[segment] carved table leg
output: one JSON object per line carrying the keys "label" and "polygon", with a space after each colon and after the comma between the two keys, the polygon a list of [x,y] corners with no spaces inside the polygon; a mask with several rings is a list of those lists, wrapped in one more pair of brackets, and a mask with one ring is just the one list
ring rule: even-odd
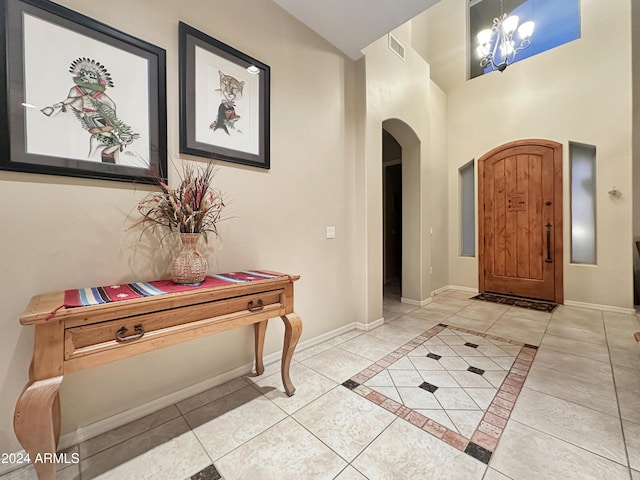
{"label": "carved table leg", "polygon": [[54,480],[56,464],[52,461],[44,462],[35,459],[47,459],[42,454],[55,454],[59,432],[60,415],[58,393],[63,377],[60,376],[36,381],[28,385],[18,400],[14,414],[14,427],[17,438],[28,453],[34,465],[39,480]]}
{"label": "carved table leg", "polygon": [[255,344],[255,357],[256,371],[257,375],[261,375],[264,371],[263,357],[263,353],[265,336],[268,320],[266,320],[254,324]]}
{"label": "carved table leg", "polygon": [[294,395],[295,389],[291,381],[289,373],[290,365],[293,354],[302,332],[302,323],[300,317],[294,313],[281,316],[285,326],[285,334],[281,370],[282,379],[286,393],[290,396]]}

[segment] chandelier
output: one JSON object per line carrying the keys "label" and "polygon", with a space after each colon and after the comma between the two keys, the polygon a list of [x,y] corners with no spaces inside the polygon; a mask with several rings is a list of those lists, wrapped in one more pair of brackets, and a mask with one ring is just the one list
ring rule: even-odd
{"label": "chandelier", "polygon": [[[530,39],[534,29],[535,23],[532,21],[525,22],[518,26],[520,18],[516,15],[509,15],[503,12],[503,1],[501,0],[500,3],[501,8],[499,17],[494,18],[492,27],[487,29],[481,30],[477,35],[478,44],[475,51],[480,59],[480,65],[483,70],[490,66],[492,70],[504,71],[508,66],[514,62],[517,54],[520,50],[527,48],[530,44]],[[513,36],[517,30],[519,41]]]}

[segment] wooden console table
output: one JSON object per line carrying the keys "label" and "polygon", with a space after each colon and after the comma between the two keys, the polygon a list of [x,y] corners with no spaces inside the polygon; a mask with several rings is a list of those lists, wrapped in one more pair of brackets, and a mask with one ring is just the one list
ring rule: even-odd
{"label": "wooden console table", "polygon": [[[299,276],[284,275],[276,278],[185,291],[110,303],[72,308],[62,308],[64,292],[34,296],[20,320],[21,325],[35,325],[35,344],[29,372],[29,382],[17,402],[14,415],[14,427],[17,438],[33,460],[56,452],[60,431],[60,408],[58,390],[65,374],[114,361],[193,339],[250,324],[254,324],[256,369],[258,376],[264,372],[263,349],[268,318],[280,316],[285,326],[281,374],[286,393],[290,396],[295,392],[289,373],[291,359],[302,330],[301,320],[294,312],[294,282]],[[39,480],[54,480],[56,464],[52,463],[34,462]]]}

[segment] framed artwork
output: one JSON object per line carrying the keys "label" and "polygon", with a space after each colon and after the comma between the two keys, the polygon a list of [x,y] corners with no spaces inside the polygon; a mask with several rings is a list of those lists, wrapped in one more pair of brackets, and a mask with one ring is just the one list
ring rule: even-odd
{"label": "framed artwork", "polygon": [[0,115],[9,127],[0,129],[0,169],[25,172],[147,183],[154,183],[166,177],[167,165],[166,130],[166,55],[164,50],[71,10],[46,0],[12,0],[2,2],[0,14],[1,43],[5,60],[0,67]]}
{"label": "framed artwork", "polygon": [[225,161],[269,169],[270,165],[269,148],[269,117],[270,67],[255,59],[181,22],[179,26],[180,101],[180,152]]}

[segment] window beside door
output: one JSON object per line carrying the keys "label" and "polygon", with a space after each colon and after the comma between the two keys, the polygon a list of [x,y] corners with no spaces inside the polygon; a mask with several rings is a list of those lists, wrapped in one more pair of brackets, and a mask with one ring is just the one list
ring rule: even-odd
{"label": "window beside door", "polygon": [[597,257],[596,252],[596,147],[578,143],[569,142],[570,167],[571,227],[571,263],[586,264],[596,264]]}
{"label": "window beside door", "polygon": [[474,162],[473,160],[468,163],[459,169],[460,203],[461,207],[460,214],[460,255],[463,256],[475,257],[475,194],[474,171]]}

